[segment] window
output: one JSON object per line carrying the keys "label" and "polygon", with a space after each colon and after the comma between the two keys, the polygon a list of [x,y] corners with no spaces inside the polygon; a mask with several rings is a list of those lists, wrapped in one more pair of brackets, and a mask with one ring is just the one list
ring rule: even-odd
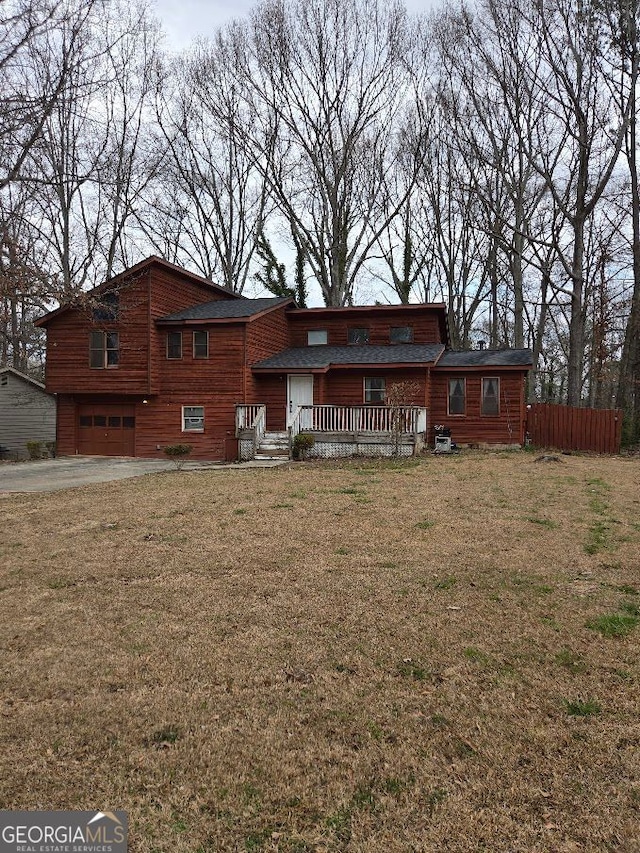
{"label": "window", "polygon": [[112,321],[117,320],[119,309],[119,293],[114,291],[106,293],[100,295],[98,302],[93,309],[93,319],[96,321]]}
{"label": "window", "polygon": [[167,333],[167,359],[182,359],[182,331],[173,331]]}
{"label": "window", "polygon": [[5,386],[9,385],[8,384],[8,378],[6,375],[2,375],[2,377],[0,377],[0,385]]}
{"label": "window", "polygon": [[482,378],[481,415],[499,415],[499,378]]}
{"label": "window", "polygon": [[204,430],[204,406],[182,406],[182,431],[203,432]]}
{"label": "window", "polygon": [[209,345],[209,335],[208,331],[193,331],[193,359],[204,359],[208,358],[209,352],[208,353]]}
{"label": "window", "polygon": [[408,326],[400,327],[390,327],[390,344],[400,344],[413,343],[414,338],[413,335],[413,328]]}
{"label": "window", "polygon": [[328,334],[327,330],[309,330],[307,334],[308,346],[321,345],[326,345],[328,342]]}
{"label": "window", "polygon": [[464,415],[466,412],[466,380],[462,378],[449,379],[448,402],[448,415]]}
{"label": "window", "polygon": [[364,380],[364,399],[365,403],[384,403],[385,399],[385,379],[377,377],[366,377]]}
{"label": "window", "polygon": [[363,345],[369,343],[369,329],[363,327],[355,328],[348,328],[348,343],[351,345]]}
{"label": "window", "polygon": [[110,332],[96,331],[90,333],[90,367],[98,369],[118,367],[119,362],[119,334],[116,332]]}

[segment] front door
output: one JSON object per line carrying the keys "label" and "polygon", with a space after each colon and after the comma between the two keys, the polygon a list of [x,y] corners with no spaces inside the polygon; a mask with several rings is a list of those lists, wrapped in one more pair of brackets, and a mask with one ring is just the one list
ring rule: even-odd
{"label": "front door", "polygon": [[[313,375],[297,375],[293,374],[288,376],[288,395],[287,418],[287,428],[291,425],[299,406],[308,405],[313,405]],[[311,424],[311,412],[303,414],[301,425],[302,428],[308,428]]]}

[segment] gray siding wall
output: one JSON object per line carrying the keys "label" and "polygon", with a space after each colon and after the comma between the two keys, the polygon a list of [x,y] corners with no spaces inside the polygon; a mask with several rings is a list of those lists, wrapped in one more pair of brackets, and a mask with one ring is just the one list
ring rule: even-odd
{"label": "gray siding wall", "polygon": [[0,374],[0,445],[9,448],[9,459],[28,457],[26,441],[56,441],[56,403],[55,398],[11,373]]}

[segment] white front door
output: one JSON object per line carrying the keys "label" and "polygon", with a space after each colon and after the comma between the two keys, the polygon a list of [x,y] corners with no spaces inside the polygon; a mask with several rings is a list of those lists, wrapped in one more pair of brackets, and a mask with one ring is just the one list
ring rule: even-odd
{"label": "white front door", "polygon": [[[288,395],[287,418],[287,426],[290,426],[296,414],[298,407],[305,405],[313,405],[313,375],[293,375],[288,375]],[[309,428],[311,425],[311,412],[304,414],[301,423],[302,428]]]}

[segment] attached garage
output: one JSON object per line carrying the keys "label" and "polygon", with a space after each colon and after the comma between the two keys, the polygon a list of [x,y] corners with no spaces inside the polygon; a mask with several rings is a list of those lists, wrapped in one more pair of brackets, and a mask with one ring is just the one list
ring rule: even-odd
{"label": "attached garage", "polygon": [[135,456],[135,405],[130,405],[97,403],[99,404],[82,404],[78,406],[77,423],[78,453],[84,455]]}

